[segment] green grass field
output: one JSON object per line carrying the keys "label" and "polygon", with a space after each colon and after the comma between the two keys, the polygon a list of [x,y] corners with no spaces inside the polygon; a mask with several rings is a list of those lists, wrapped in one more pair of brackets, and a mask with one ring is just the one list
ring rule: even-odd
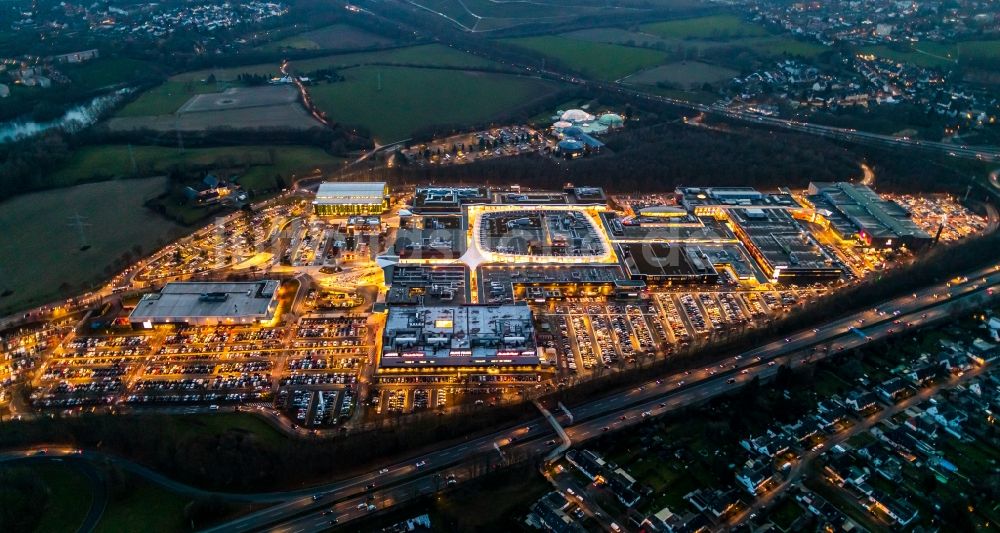
{"label": "green grass field", "polygon": [[[384,64],[465,68],[488,67],[496,67],[497,63],[438,44],[430,44],[375,51],[338,54],[291,62],[290,70],[302,73],[324,68],[336,68],[377,63]],[[179,74],[171,78],[171,81],[195,81],[205,79],[210,74],[214,74],[217,80],[233,81],[242,73],[250,73],[264,75],[275,75],[280,71],[277,63],[252,65],[220,69],[206,69]]]}
{"label": "green grass field", "polygon": [[536,52],[540,55],[556,59],[567,67],[580,72],[589,77],[604,80],[616,80],[634,72],[663,63],[669,58],[667,52],[597,42],[572,39],[560,36],[540,36],[523,38],[505,39],[504,42]]}
{"label": "green grass field", "polygon": [[950,43],[924,42],[916,43],[907,50],[900,50],[887,46],[873,46],[863,47],[860,51],[902,62],[912,63],[919,66],[936,68],[954,66],[957,62],[965,62],[971,59],[979,60],[1000,58],[1000,40],[982,40],[980,41],[967,41],[959,43]]}
{"label": "green grass field", "polygon": [[93,497],[90,484],[84,474],[77,468],[64,463],[46,463],[31,466],[31,470],[42,480],[51,491],[46,509],[35,533],[58,533],[77,530],[88,513]]}
{"label": "green grass field", "polygon": [[298,61],[291,63],[292,70],[298,72],[306,72],[322,68],[340,68],[358,65],[379,64],[387,64],[411,66],[426,66],[464,68],[497,67],[497,63],[483,58],[462,52],[440,44],[431,44],[376,51],[334,55]]}
{"label": "green grass field", "polygon": [[734,15],[715,15],[688,19],[664,21],[640,26],[641,31],[653,34],[665,39],[669,38],[688,40],[692,39],[709,40],[726,40],[749,37],[760,37],[769,35],[766,29],[758,25],[745,21]]}
{"label": "green grass field", "polygon": [[65,74],[78,84],[95,89],[127,82],[137,79],[145,78],[158,70],[157,65],[149,62],[125,58],[105,58],[101,57],[81,64],[62,68]]}
{"label": "green grass field", "polygon": [[196,82],[205,81],[210,75],[214,75],[217,81],[231,82],[236,81],[239,75],[244,73],[271,77],[280,75],[280,64],[276,62],[221,68],[214,68],[185,72],[172,76],[169,81],[178,82],[185,82],[192,81]]}
{"label": "green grass field", "polygon": [[762,55],[769,56],[780,56],[785,55],[800,56],[808,58],[814,57],[830,49],[822,44],[809,41],[802,41],[787,37],[776,37],[767,39],[758,40],[746,44],[751,48]]}
{"label": "green grass field", "polygon": [[711,104],[720,98],[717,94],[697,89],[690,90],[670,89],[650,85],[640,87],[645,92],[659,95],[687,102],[706,104]]}
{"label": "green grass field", "polygon": [[[330,155],[318,148],[306,146],[242,146],[187,149],[182,152],[175,148],[154,146],[132,146],[132,154],[135,158],[139,176],[150,176],[166,173],[172,166],[181,165],[210,168],[215,167],[227,168],[245,166],[251,167],[239,182],[247,188],[258,188],[263,185],[254,181],[265,175],[269,181],[266,185],[271,186],[275,174],[287,176],[294,172],[303,171],[319,166],[337,163],[340,159]],[[62,187],[88,181],[133,177],[133,170],[128,147],[123,145],[101,145],[84,147],[74,152],[67,164],[50,176],[53,187]]]}
{"label": "green grass field", "polygon": [[779,503],[771,512],[770,518],[772,522],[784,531],[788,531],[791,525],[804,514],[804,510],[791,498],[786,498]]}
{"label": "green grass field", "polygon": [[216,92],[222,88],[217,83],[205,83],[198,81],[167,81],[161,85],[153,88],[143,93],[115,114],[120,117],[141,116],[171,114],[175,112],[194,95]]}
{"label": "green grass field", "polygon": [[958,43],[955,45],[947,45],[936,43],[922,43],[916,47],[931,53],[944,56],[950,54],[954,57],[965,58],[995,59],[1000,57],[1000,40],[983,40],[979,41],[967,41]]}
{"label": "green grass field", "polygon": [[[487,121],[504,112],[554,91],[557,86],[553,83],[530,78],[491,73],[452,70],[370,66],[344,70],[345,82],[314,86],[311,91],[314,102],[333,119],[348,124],[364,126],[370,130],[378,142],[384,143],[409,137],[412,132],[424,126],[448,124],[467,124]],[[381,73],[381,91],[376,87]]]}
{"label": "green grass field", "polygon": [[190,531],[190,526],[184,521],[184,510],[190,499],[142,480],[134,479],[132,488],[125,494],[110,500],[106,509],[95,530],[102,533],[136,533],[148,531],[175,532]]}
{"label": "green grass field", "polygon": [[262,50],[325,50],[358,49],[392,44],[392,40],[370,32],[344,24],[337,24],[302,33],[261,46]]}
{"label": "green grass field", "polygon": [[253,435],[256,440],[265,445],[277,447],[287,445],[289,441],[284,435],[260,418],[251,414],[241,413],[220,413],[207,415],[186,415],[177,417],[182,432],[193,434],[207,434],[216,435],[231,431]]}
{"label": "green grass field", "polygon": [[149,115],[168,115],[175,112],[196,94],[214,93],[220,89],[217,83],[205,83],[198,81],[168,81],[143,93],[137,98],[118,111],[114,116],[123,117],[143,117]]}
{"label": "green grass field", "polygon": [[627,82],[646,85],[655,85],[661,82],[666,82],[682,88],[699,87],[705,83],[715,83],[729,79],[738,74],[735,70],[695,61],[671,63],[640,72],[627,78]]}
{"label": "green grass field", "polygon": [[[0,227],[6,228],[0,235],[0,291],[13,290],[12,294],[0,298],[0,315],[61,298],[60,286],[64,284],[70,294],[79,294],[84,288],[105,277],[105,268],[113,265],[116,259],[138,244],[147,252],[187,232],[143,207],[144,201],[161,193],[166,189],[166,178],[153,178],[90,184],[23,195],[0,203]],[[77,229],[71,226],[69,217],[78,214],[84,217],[86,242],[92,247],[82,252]]]}

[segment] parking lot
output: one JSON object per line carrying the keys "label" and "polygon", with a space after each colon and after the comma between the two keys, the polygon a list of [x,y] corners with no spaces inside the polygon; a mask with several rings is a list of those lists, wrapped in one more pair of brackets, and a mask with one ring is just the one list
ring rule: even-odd
{"label": "parking lot", "polygon": [[936,235],[940,226],[941,234],[940,238],[942,242],[952,242],[984,230],[988,224],[986,217],[977,215],[966,208],[949,196],[945,195],[884,195],[890,199],[895,201],[911,212],[913,221],[923,230],[932,235]]}
{"label": "parking lot", "polygon": [[419,165],[439,165],[462,164],[479,160],[539,152],[551,146],[546,136],[526,126],[509,126],[437,139],[427,143],[418,144],[403,150],[403,156],[413,163]]}
{"label": "parking lot", "polygon": [[188,238],[165,248],[151,260],[140,266],[133,276],[134,281],[141,283],[151,283],[168,279],[178,279],[236,265],[255,257],[259,251],[269,249],[268,245],[295,209],[293,205],[277,205],[248,214],[241,213],[228,216],[217,223],[196,232]]}
{"label": "parking lot", "polygon": [[121,400],[130,405],[154,405],[276,402],[278,407],[289,409],[293,419],[300,414],[292,402],[307,391],[309,423],[319,415],[318,425],[332,424],[353,413],[354,393],[359,374],[370,360],[373,348],[365,316],[329,316],[325,317],[305,317],[291,327],[227,326],[178,326],[115,334],[78,336],[67,342],[47,361],[32,399],[38,407],[67,408],[89,405],[111,405]]}
{"label": "parking lot", "polygon": [[648,353],[660,357],[668,357],[696,342],[716,340],[749,328],[762,327],[774,317],[819,294],[816,288],[780,291],[742,291],[654,292],[646,299],[629,302],[617,302],[598,297],[533,305],[543,331],[541,343],[560,376],[579,376],[644,363]]}

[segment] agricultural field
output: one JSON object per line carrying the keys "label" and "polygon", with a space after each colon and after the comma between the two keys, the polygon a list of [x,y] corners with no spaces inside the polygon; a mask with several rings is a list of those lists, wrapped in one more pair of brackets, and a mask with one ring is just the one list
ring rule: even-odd
{"label": "agricultural field", "polygon": [[[133,254],[137,246],[148,252],[186,233],[183,228],[157,215],[143,206],[145,201],[165,192],[167,184],[167,178],[150,178],[122,181],[111,181],[27,194],[0,203],[0,227],[8,228],[0,236],[0,294],[12,291],[0,298],[0,315],[57,299],[66,294],[78,294],[111,275],[118,260],[126,251]],[[69,217],[82,216],[83,239]],[[90,247],[81,251],[82,245]]]}
{"label": "agricultural field", "polygon": [[324,68],[341,68],[362,65],[376,64],[462,68],[498,68],[498,63],[460,51],[444,45],[430,44],[367,52],[363,52],[335,55],[296,61],[291,64],[291,70],[302,73]]}
{"label": "agricultural field", "polygon": [[373,48],[391,45],[394,41],[388,38],[345,24],[336,24],[289,37],[261,46],[262,50],[343,50]]}
{"label": "agricultural field", "polygon": [[116,113],[117,117],[128,117],[170,114],[175,112],[192,97],[198,94],[212,93],[221,90],[221,84],[196,81],[168,81],[143,93]]}
{"label": "agricultural field", "polygon": [[632,31],[620,28],[605,27],[603,28],[590,28],[573,31],[561,34],[562,37],[587,41],[634,46],[649,47],[659,47],[667,51],[670,44],[679,41],[665,39],[655,34],[641,31]]}
{"label": "agricultural field", "polygon": [[760,55],[770,57],[778,57],[786,55],[811,58],[831,49],[821,44],[810,41],[799,40],[787,37],[775,37],[760,40],[752,43],[747,43],[749,47]]}
{"label": "agricultural field", "polygon": [[698,3],[692,0],[623,1],[612,5],[603,1],[587,0],[541,0],[529,2],[503,2],[492,0],[415,0],[414,3],[458,26],[465,30],[481,32],[498,30],[528,24],[555,24],[587,16],[612,16],[625,13],[629,14],[640,13],[653,9],[662,10],[670,9],[679,11],[699,7]]}
{"label": "agricultural field", "polygon": [[[183,152],[171,147],[149,146],[133,146],[131,156],[127,145],[100,145],[84,147],[74,152],[66,165],[50,176],[54,187],[64,187],[84,182],[135,177],[162,175],[175,166],[184,166],[209,170],[221,168],[248,168],[239,181],[245,188],[252,189],[272,186],[274,174],[285,176],[317,167],[333,165],[342,161],[318,148],[307,146],[241,146],[185,149]],[[259,176],[267,176],[268,183],[257,183]],[[131,157],[135,157],[137,172],[133,172]]]}
{"label": "agricultural field", "polygon": [[313,101],[333,119],[347,124],[364,126],[370,130],[377,142],[384,143],[407,138],[412,132],[425,126],[447,124],[468,124],[487,121],[496,116],[556,90],[557,84],[536,79],[502,74],[453,70],[367,66],[343,70],[346,81],[316,86],[311,89]]}
{"label": "agricultural field", "polygon": [[737,47],[748,48],[763,58],[779,57],[786,54],[813,57],[828,49],[824,46],[810,41],[803,41],[785,36],[772,35],[765,28],[743,20],[733,15],[717,15],[689,19],[666,21],[643,25],[636,29],[629,30],[618,28],[593,28],[569,32],[562,36],[581,40],[633,46],[640,46],[662,50],[675,60],[690,59],[712,49]]}
{"label": "agricultural field", "polygon": [[659,66],[635,74],[624,79],[629,83],[644,85],[654,85],[663,82],[685,89],[699,87],[705,83],[719,83],[740,74],[735,70],[696,61],[683,61]]}
{"label": "agricultural field", "polygon": [[[945,55],[940,55],[930,52],[922,53],[915,50],[905,51],[898,50],[884,45],[862,47],[859,52],[866,54],[870,54],[880,58],[885,58],[899,62],[903,62],[927,68],[938,68],[954,63]],[[936,43],[921,43],[921,49],[929,49],[931,44]],[[954,50],[944,51],[946,55]]]}
{"label": "agricultural field", "polygon": [[[983,40],[979,41],[969,41],[961,42],[954,46],[937,43],[921,43],[918,47],[930,53],[940,56],[950,55],[967,59],[971,58],[982,59],[995,59],[1000,58],[1000,40]],[[954,48],[953,53],[951,48]]]}
{"label": "agricultural field", "polygon": [[665,62],[669,57],[666,52],[655,50],[573,39],[560,36],[543,36],[537,37],[506,39],[503,42],[534,51],[543,56],[555,59],[567,67],[580,72],[589,77],[607,81],[619,79],[630,74]]}
{"label": "agricultural field", "polygon": [[[303,73],[325,68],[341,68],[360,65],[375,64],[387,64],[421,66],[450,67],[460,68],[497,67],[497,63],[439,44],[429,44],[374,51],[338,54],[296,61],[290,65],[292,72]],[[218,81],[235,81],[239,75],[243,73],[271,76],[277,76],[280,72],[278,63],[241,66],[222,69],[208,69],[188,72],[174,76],[171,81],[197,81],[205,79],[213,73]]]}
{"label": "agricultural field", "polygon": [[703,91],[699,89],[686,90],[661,88],[657,86],[646,86],[642,89],[646,92],[670,98],[687,102],[705,104],[710,104],[719,99],[719,95],[711,92]]}
{"label": "agricultural field", "polygon": [[689,19],[673,20],[660,22],[644,25],[639,28],[642,32],[658,36],[664,39],[701,40],[724,41],[752,37],[761,37],[769,35],[766,29],[758,25],[745,21],[734,15],[716,15]]}
{"label": "agricultural field", "polygon": [[953,67],[959,61],[996,59],[1000,57],[1000,40],[984,40],[982,41],[967,41],[955,44],[928,42],[915,43],[907,50],[901,50],[884,45],[864,47],[859,50],[864,53],[868,53],[901,62],[911,63],[919,66],[933,68]]}
{"label": "agricultural field", "polygon": [[280,64],[276,62],[274,63],[265,63],[222,68],[214,68],[185,72],[171,77],[169,81],[180,82],[204,82],[208,79],[210,75],[214,75],[217,81],[228,82],[236,81],[240,74],[250,74],[271,77],[280,76]]}

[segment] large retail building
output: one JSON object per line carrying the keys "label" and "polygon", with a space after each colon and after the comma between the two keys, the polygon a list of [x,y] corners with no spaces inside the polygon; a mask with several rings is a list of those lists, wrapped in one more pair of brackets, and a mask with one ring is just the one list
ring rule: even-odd
{"label": "large retail building", "polygon": [[388,208],[389,191],[386,182],[327,182],[320,185],[313,205],[316,214],[322,216],[371,215],[383,214]]}

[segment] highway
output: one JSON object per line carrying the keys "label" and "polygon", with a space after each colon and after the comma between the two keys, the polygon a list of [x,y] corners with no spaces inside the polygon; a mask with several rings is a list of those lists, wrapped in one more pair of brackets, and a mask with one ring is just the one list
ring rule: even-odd
{"label": "highway", "polygon": [[[960,282],[936,285],[880,304],[880,305],[771,342],[703,368],[673,374],[572,407],[573,423],[568,425],[564,415],[560,415],[567,436],[575,445],[600,434],[636,424],[646,416],[658,416],[727,392],[756,377],[767,379],[775,374],[780,365],[801,366],[835,353],[865,344],[870,339],[851,333],[851,327],[859,327],[873,341],[911,327],[916,328],[947,317],[961,306],[980,306],[988,299],[995,299],[1000,283],[1000,271],[996,265],[967,273]],[[219,493],[190,487],[128,460],[99,452],[54,446],[46,448],[46,456],[77,455],[88,460],[109,461],[169,489],[193,497],[217,496],[228,501],[255,502],[278,502],[273,506],[216,527],[209,531],[251,531],[270,530],[296,532],[328,527],[334,515],[341,523],[370,513],[357,507],[371,498],[378,510],[445,487],[450,474],[459,482],[469,479],[489,456],[496,465],[501,459],[494,446],[498,445],[507,457],[540,457],[552,451],[560,441],[548,420],[540,416],[535,419],[374,470],[364,474],[312,488],[291,491],[244,494]],[[41,447],[0,454],[0,462],[31,458]],[[376,485],[370,495],[365,487]],[[334,514],[320,514],[331,509]]]}
{"label": "highway", "polygon": [[[994,266],[967,273],[965,281],[949,286],[941,284],[885,302],[877,307],[854,314],[758,347],[726,360],[722,364],[667,376],[572,408],[575,422],[564,429],[574,443],[636,423],[642,419],[642,412],[654,417],[696,403],[726,392],[756,377],[771,378],[781,365],[796,367],[898,332],[908,327],[919,327],[947,317],[961,305],[980,305],[987,299],[995,298],[994,287],[1000,286],[1000,274]],[[443,487],[441,476],[454,475],[458,481],[468,478],[470,468],[488,454],[495,454],[494,443],[500,444],[506,453],[534,457],[547,453],[558,439],[548,423],[540,417],[525,424],[508,427],[488,435],[388,466],[381,473],[374,472],[314,489],[320,497],[315,500],[311,497],[292,499],[268,509],[242,517],[209,531],[306,531],[329,525],[330,515],[322,515],[319,511],[332,509],[341,523],[369,512],[356,507],[369,499],[380,509]],[[851,333],[851,327],[862,327],[869,339]],[[370,496],[365,488],[373,482],[376,486]],[[517,443],[509,443],[512,436],[516,437]]]}

